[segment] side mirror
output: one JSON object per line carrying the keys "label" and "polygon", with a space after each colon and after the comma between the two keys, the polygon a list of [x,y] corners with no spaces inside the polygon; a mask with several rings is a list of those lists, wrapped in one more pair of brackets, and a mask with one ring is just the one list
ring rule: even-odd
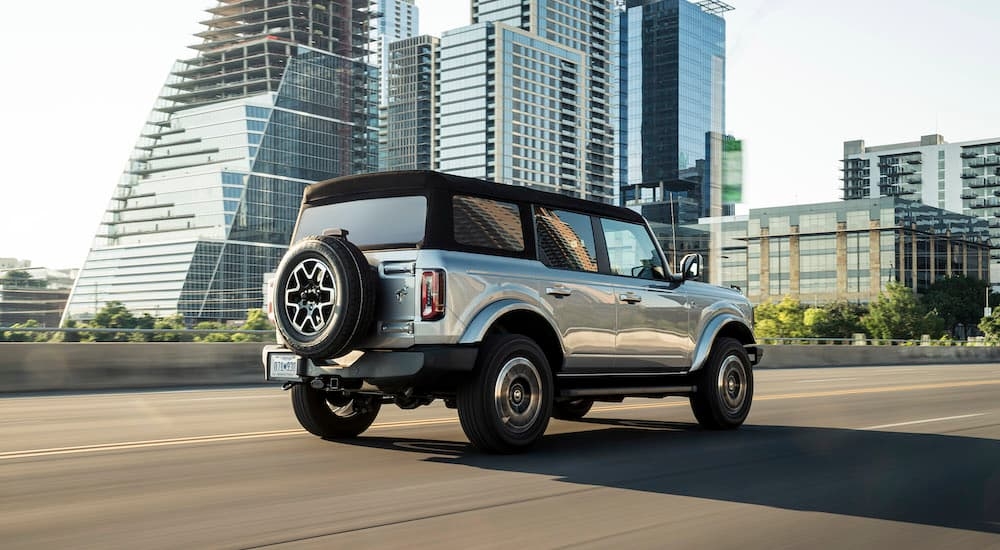
{"label": "side mirror", "polygon": [[682,259],[680,269],[680,273],[682,280],[687,280],[692,279],[697,280],[701,274],[701,270],[702,256],[699,254],[687,254]]}

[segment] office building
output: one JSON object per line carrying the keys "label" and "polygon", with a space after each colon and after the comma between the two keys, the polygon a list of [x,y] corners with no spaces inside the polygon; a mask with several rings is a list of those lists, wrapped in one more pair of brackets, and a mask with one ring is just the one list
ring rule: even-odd
{"label": "office building", "polygon": [[[953,143],[949,143],[940,135],[921,136],[920,141],[872,146],[867,146],[863,140],[844,141],[843,172],[843,196],[845,200],[869,197],[898,196],[940,208],[982,218],[988,222],[994,247],[1000,246],[1000,137]],[[991,258],[991,280],[1000,282],[1000,250],[993,250]]]}
{"label": "office building", "polygon": [[98,229],[93,245],[74,287],[63,318],[88,318],[107,301],[119,300],[135,314],[162,316],[180,313],[189,321],[243,319],[248,309],[261,307],[260,290],[264,273],[274,270],[289,241],[305,186],[316,181],[347,174],[374,171],[377,158],[377,68],[368,64],[368,0],[222,0],[211,10],[194,57],[176,62],[140,136]]}
{"label": "office building", "polygon": [[438,136],[435,166],[441,171],[539,189],[609,203],[617,200],[615,151],[617,108],[615,53],[617,29],[612,25],[612,2],[593,0],[472,0],[473,24],[441,35],[438,106]]}
{"label": "office building", "polygon": [[419,10],[414,4],[414,0],[374,0],[370,34],[371,41],[369,63],[379,68],[379,152],[378,169],[383,170],[388,168],[388,141],[390,137],[389,123],[387,119],[389,102],[390,49],[393,42],[411,38],[417,35],[419,26]]}
{"label": "office building", "polygon": [[0,326],[10,327],[14,324],[34,320],[44,327],[58,327],[71,288],[77,274],[77,270],[61,270],[42,267],[30,267],[30,262],[17,260],[10,258],[0,258]]}
{"label": "office building", "polygon": [[626,160],[621,196],[623,204],[636,208],[649,218],[663,223],[695,223],[699,217],[723,215],[721,170],[726,142],[735,140],[725,135],[725,92],[726,28],[723,14],[734,8],[717,0],[690,2],[686,0],[627,0],[619,22],[622,39],[620,71],[625,101],[621,115],[624,122],[621,156]]}
{"label": "office building", "polygon": [[705,219],[699,225],[687,228],[701,230],[700,244],[710,243],[708,250],[701,250],[708,260],[708,280],[716,284],[739,286],[754,303],[777,301],[788,295],[802,302],[819,304],[842,300],[867,303],[875,299],[890,281],[898,281],[920,293],[936,280],[959,274],[989,281],[989,228],[986,220],[941,209],[898,197],[882,197],[827,203],[751,209],[748,215]]}
{"label": "office building", "polygon": [[389,97],[386,112],[386,170],[433,170],[433,149],[435,133],[436,87],[437,60],[439,45],[439,38],[425,35],[393,42],[390,46],[388,74]]}

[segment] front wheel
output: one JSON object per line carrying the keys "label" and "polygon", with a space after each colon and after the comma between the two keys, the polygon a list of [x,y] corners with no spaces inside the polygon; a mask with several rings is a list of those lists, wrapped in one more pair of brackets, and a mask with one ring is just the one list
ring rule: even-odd
{"label": "front wheel", "polygon": [[690,398],[692,410],[698,422],[702,427],[719,430],[736,428],[743,424],[750,410],[753,394],[753,380],[752,371],[747,353],[739,341],[731,338],[720,338],[713,347],[708,359],[699,376],[696,390]]}
{"label": "front wheel", "polygon": [[544,433],[551,415],[553,403],[553,389],[552,376],[546,356],[534,341],[524,336],[513,334],[490,336],[480,350],[473,378],[460,387],[457,396],[457,407],[462,428],[472,444],[481,450],[494,453],[509,453],[523,450],[535,443]]}
{"label": "front wheel", "polygon": [[379,396],[357,394],[350,396],[313,389],[305,384],[297,384],[291,388],[293,410],[302,427],[314,435],[327,439],[353,438],[365,431],[374,421],[381,407],[381,400]]}

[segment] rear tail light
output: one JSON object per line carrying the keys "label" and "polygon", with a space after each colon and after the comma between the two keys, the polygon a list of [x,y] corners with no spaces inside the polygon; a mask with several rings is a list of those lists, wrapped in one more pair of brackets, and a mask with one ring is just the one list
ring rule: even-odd
{"label": "rear tail light", "polygon": [[422,272],[420,287],[420,307],[421,319],[425,321],[431,321],[438,320],[444,317],[445,311],[445,273],[441,270],[426,270]]}

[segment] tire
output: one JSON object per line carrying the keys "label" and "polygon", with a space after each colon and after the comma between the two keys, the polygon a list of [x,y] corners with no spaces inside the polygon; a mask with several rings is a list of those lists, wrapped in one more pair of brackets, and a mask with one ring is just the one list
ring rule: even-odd
{"label": "tire", "polygon": [[359,249],[343,237],[323,236],[307,238],[297,243],[287,252],[278,268],[273,299],[276,327],[287,347],[299,355],[309,358],[331,358],[341,356],[353,350],[358,340],[365,336],[374,318],[376,286],[376,275]]}
{"label": "tire", "polygon": [[295,415],[302,427],[312,434],[327,439],[339,439],[352,438],[364,432],[374,421],[381,407],[381,398],[377,396],[368,396],[356,395],[352,398],[313,389],[305,384],[295,384],[291,390],[293,408]]}
{"label": "tire", "polygon": [[734,429],[743,424],[751,408],[753,393],[753,375],[749,359],[745,350],[739,341],[731,338],[720,338],[715,344],[697,382],[697,388],[690,398],[692,410],[699,424],[704,428],[716,430]]}
{"label": "tire", "polygon": [[550,419],[553,403],[553,387],[551,371],[546,356],[534,341],[522,335],[504,334],[489,337],[480,350],[472,379],[458,388],[457,405],[460,422],[465,433],[474,446],[487,453],[512,453],[527,449],[543,435]]}
{"label": "tire", "polygon": [[574,400],[555,402],[553,406],[552,417],[557,419],[573,421],[582,419],[590,410],[594,403],[592,399],[574,399]]}

